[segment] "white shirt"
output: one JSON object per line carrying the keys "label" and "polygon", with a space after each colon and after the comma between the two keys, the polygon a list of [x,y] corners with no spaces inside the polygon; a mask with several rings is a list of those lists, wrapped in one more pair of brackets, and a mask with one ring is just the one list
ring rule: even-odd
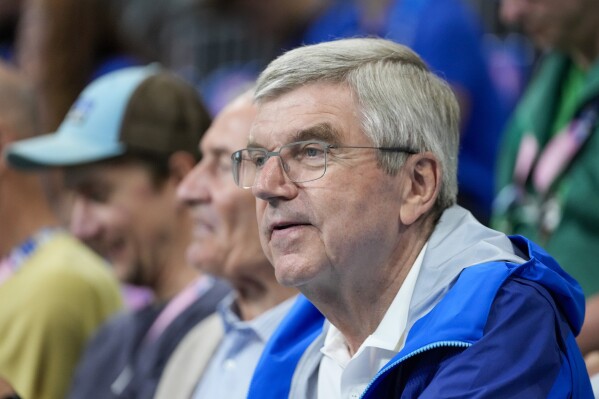
{"label": "white shirt", "polygon": [[427,244],[425,244],[411,268],[397,294],[376,330],[362,344],[353,357],[350,356],[346,340],[342,334],[335,326],[331,325],[328,331],[321,351],[324,355],[320,363],[317,388],[318,398],[327,399],[350,399],[359,398],[378,371],[400,351],[404,344],[408,314],[415,285],[419,274]]}
{"label": "white shirt", "polygon": [[210,361],[195,390],[193,398],[220,398],[239,399],[246,398],[253,373],[266,343],[280,322],[296,300],[295,296],[283,302],[252,320],[248,321],[242,321],[233,310],[234,295],[230,295],[219,305],[218,310],[224,324],[225,334],[218,348]]}

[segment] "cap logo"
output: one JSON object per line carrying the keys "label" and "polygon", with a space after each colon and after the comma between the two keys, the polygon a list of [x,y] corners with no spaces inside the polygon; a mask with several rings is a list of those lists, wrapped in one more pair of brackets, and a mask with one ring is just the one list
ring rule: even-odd
{"label": "cap logo", "polygon": [[87,117],[93,108],[93,101],[90,99],[81,98],[73,104],[68,114],[67,118],[73,122],[78,123],[83,123],[87,118]]}

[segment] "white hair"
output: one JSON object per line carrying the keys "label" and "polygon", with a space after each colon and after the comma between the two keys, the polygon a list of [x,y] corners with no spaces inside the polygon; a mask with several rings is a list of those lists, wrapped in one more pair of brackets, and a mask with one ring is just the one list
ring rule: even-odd
{"label": "white hair", "polygon": [[[441,163],[442,173],[441,190],[435,207],[440,211],[454,204],[457,196],[457,163],[459,143],[459,106],[455,96],[448,84],[432,73],[420,57],[407,47],[384,39],[361,38],[357,39],[345,39],[297,48],[286,53],[271,62],[258,79],[254,98],[259,103],[267,102],[304,85],[320,82],[347,85],[356,97],[361,117],[363,131],[373,142],[374,146],[407,147],[419,152],[431,151]],[[398,172],[406,158],[405,154],[379,152],[379,163],[387,173],[394,174]]]}

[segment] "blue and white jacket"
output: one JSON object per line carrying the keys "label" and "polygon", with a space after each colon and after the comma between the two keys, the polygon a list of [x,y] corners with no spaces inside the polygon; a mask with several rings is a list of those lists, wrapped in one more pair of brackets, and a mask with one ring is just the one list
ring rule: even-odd
{"label": "blue and white jacket", "polygon": [[[455,206],[446,210],[431,236],[411,302],[407,327],[409,331],[404,347],[373,379],[362,398],[594,398],[584,362],[575,341],[584,318],[584,298],[580,286],[541,248],[521,236],[509,237],[481,225],[465,209]],[[318,367],[322,356],[320,352],[328,326],[319,312],[306,298],[301,296],[269,342],[256,369],[248,395],[248,399],[316,398]]]}

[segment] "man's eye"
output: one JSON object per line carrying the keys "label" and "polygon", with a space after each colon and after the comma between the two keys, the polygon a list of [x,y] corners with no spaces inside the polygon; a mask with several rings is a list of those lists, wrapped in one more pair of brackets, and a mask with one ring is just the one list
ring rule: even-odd
{"label": "man's eye", "polygon": [[88,199],[88,200],[96,203],[100,203],[100,204],[108,202],[109,198],[110,198],[110,194],[108,190],[96,189],[92,189],[94,190],[88,190],[82,191],[79,193]]}
{"label": "man's eye", "polygon": [[321,157],[323,153],[323,152],[322,148],[314,147],[305,147],[303,153],[304,151],[304,155],[308,157]]}
{"label": "man's eye", "polygon": [[324,150],[322,146],[318,144],[307,144],[301,148],[301,150],[298,155],[305,159],[315,159],[315,158],[319,159],[323,158],[324,154]]}
{"label": "man's eye", "polygon": [[252,155],[252,162],[258,167],[262,167],[266,161],[266,156],[265,156],[262,154],[254,154],[256,155]]}

